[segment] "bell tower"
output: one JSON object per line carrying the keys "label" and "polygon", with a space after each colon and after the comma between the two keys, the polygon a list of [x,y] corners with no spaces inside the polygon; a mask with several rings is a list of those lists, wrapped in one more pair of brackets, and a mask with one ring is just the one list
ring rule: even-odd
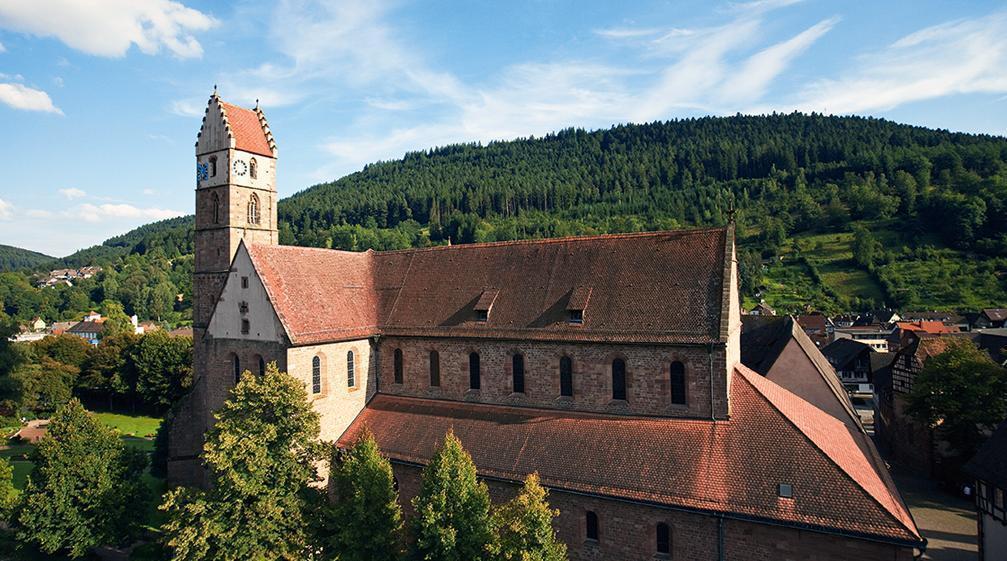
{"label": "bell tower", "polygon": [[206,475],[199,458],[203,445],[205,431],[211,426],[213,410],[220,405],[219,371],[215,377],[213,369],[221,363],[214,342],[206,330],[229,273],[230,266],[239,244],[278,244],[276,178],[277,148],[265,117],[258,105],[253,109],[242,108],[222,101],[215,90],[209,100],[195,147],[196,169],[195,255],[193,285],[193,387],[183,400],[171,425],[169,436],[168,479],[176,484],[204,485]]}
{"label": "bell tower", "polygon": [[226,279],[230,264],[240,242],[259,244],[278,244],[276,200],[276,170],[277,148],[263,112],[258,108],[246,109],[221,101],[215,90],[209,101],[196,144],[196,185],[195,252],[193,295],[193,324],[195,337],[208,325],[216,300]]}

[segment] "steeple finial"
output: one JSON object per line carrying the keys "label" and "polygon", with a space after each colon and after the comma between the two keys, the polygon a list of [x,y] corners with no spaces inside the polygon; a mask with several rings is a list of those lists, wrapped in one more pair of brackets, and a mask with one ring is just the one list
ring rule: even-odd
{"label": "steeple finial", "polygon": [[255,105],[255,109],[258,110],[259,108],[259,100],[260,99],[256,98]]}
{"label": "steeple finial", "polygon": [[218,91],[217,84],[214,84],[213,91],[213,97],[217,97],[218,95]]}

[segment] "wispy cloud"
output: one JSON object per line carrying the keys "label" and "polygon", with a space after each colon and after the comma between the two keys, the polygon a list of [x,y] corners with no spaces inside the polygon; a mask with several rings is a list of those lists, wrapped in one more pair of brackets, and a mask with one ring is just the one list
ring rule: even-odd
{"label": "wispy cloud", "polygon": [[983,17],[962,19],[926,28],[905,36],[881,50],[859,57],[857,65],[836,78],[815,81],[801,91],[797,99],[789,102],[789,107],[807,111],[822,111],[840,114],[887,110],[906,103],[956,94],[1007,92],[1007,12],[999,12]]}
{"label": "wispy cloud", "polygon": [[5,53],[7,50],[3,43],[0,43],[0,54]]}
{"label": "wispy cloud", "polygon": [[184,117],[199,117],[204,115],[206,103],[190,99],[178,100],[172,102],[169,108],[170,112],[176,115]]}
{"label": "wispy cloud", "polygon": [[92,55],[108,57],[123,57],[133,44],[144,54],[157,54],[162,48],[180,58],[201,57],[203,50],[194,34],[213,28],[218,23],[210,16],[172,0],[108,0],[100,2],[83,2],[72,0],[31,0],[0,3],[0,27],[43,37],[54,37],[73,48]]}
{"label": "wispy cloud", "polygon": [[0,198],[0,220],[8,220],[12,218],[14,206],[10,203]]}
{"label": "wispy cloud", "polygon": [[598,29],[594,30],[595,34],[608,39],[634,39],[656,35],[663,32],[662,28],[644,28],[622,27],[614,27],[610,28]]}
{"label": "wispy cloud", "polygon": [[80,189],[76,188],[64,188],[62,189],[58,189],[58,192],[64,197],[69,200],[72,200],[82,198],[86,196],[86,192]]}
{"label": "wispy cloud", "polygon": [[181,216],[186,213],[180,211],[150,207],[145,208],[127,204],[107,204],[95,205],[86,202],[77,208],[65,212],[65,214],[90,222],[94,223],[109,219],[132,219],[157,220]]}
{"label": "wispy cloud", "polygon": [[59,108],[55,106],[48,93],[42,90],[36,89],[17,83],[0,83],[0,103],[3,103],[15,109],[30,111],[38,111],[58,114],[62,115],[63,113]]}

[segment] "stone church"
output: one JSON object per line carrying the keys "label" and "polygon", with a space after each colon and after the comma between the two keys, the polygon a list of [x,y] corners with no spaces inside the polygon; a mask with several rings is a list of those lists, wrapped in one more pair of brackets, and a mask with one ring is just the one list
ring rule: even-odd
{"label": "stone church", "polygon": [[262,111],[227,104],[213,93],[196,142],[196,246],[193,300],[195,386],[179,413],[170,438],[169,476],[174,482],[200,484],[205,476],[199,458],[205,431],[242,371],[261,372],[270,360],[302,382],[322,419],[322,438],[346,446],[367,426],[392,462],[407,516],[423,468],[449,428],[461,439],[498,502],[510,498],[527,475],[537,470],[559,515],[555,525],[573,560],[909,560],[926,545],[882,461],[860,425],[802,399],[800,391],[773,381],[795,379],[785,375],[763,376],[741,364],[741,322],[733,227],[462,245],[393,251],[352,252],[278,245],[275,141]]}

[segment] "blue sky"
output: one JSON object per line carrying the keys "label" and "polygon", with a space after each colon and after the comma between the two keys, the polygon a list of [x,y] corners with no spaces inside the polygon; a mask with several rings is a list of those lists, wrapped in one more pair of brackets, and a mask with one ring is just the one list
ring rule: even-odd
{"label": "blue sky", "polygon": [[595,128],[678,117],[795,110],[875,115],[903,122],[964,131],[1007,135],[1007,9],[1002,2],[833,2],[797,0],[635,2],[536,0],[425,2],[405,0],[208,2],[189,0],[0,0],[0,128],[5,142],[0,157],[0,242],[61,256],[156,219],[193,211],[194,163],[193,145],[205,104],[215,83],[224,99],[249,106],[260,99],[280,148],[279,189],[283,196],[357,170],[370,161],[400,157],[406,151],[462,141],[503,139],[540,134],[571,126]]}

